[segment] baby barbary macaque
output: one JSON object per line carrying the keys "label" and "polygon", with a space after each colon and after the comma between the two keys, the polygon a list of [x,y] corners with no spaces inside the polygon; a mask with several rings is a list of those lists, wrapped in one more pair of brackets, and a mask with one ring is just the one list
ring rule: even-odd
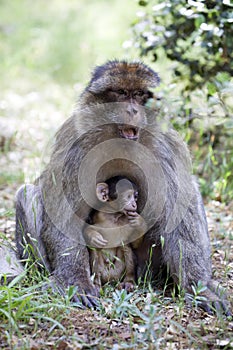
{"label": "baby barbary macaque", "polygon": [[88,220],[89,224],[84,231],[84,236],[90,251],[90,257],[91,271],[94,276],[94,283],[98,291],[101,286],[108,282],[120,282],[119,287],[124,288],[129,291],[133,290],[135,279],[135,260],[133,248],[137,248],[140,243],[142,238],[146,231],[146,224],[143,218],[137,212],[137,201],[138,193],[133,183],[125,178],[117,176],[103,183],[98,183],[96,187],[96,194],[100,205],[99,210],[93,209]]}

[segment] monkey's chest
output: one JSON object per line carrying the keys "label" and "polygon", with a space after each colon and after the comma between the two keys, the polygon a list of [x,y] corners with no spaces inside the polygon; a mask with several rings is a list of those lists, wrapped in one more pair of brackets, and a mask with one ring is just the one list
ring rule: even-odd
{"label": "monkey's chest", "polygon": [[125,265],[124,255],[123,250],[121,247],[117,247],[117,248],[106,249],[102,249],[102,257],[104,264],[112,266],[113,265],[117,264],[117,262],[121,263],[121,264]]}
{"label": "monkey's chest", "polygon": [[97,264],[95,264],[94,272],[100,277],[102,285],[108,282],[117,282],[121,280],[124,276],[126,267],[125,260],[124,252],[122,247],[116,247],[118,248],[107,249],[103,249],[99,251],[99,255]]}

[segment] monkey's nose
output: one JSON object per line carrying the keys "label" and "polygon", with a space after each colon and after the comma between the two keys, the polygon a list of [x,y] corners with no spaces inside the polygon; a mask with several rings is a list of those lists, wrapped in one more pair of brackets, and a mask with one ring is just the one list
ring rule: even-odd
{"label": "monkey's nose", "polygon": [[130,117],[134,117],[138,112],[138,110],[137,106],[133,105],[134,104],[129,104],[126,111],[127,113]]}

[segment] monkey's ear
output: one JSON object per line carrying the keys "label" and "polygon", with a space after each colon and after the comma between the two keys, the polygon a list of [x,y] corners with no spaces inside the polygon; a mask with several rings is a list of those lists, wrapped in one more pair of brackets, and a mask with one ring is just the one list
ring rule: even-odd
{"label": "monkey's ear", "polygon": [[109,188],[107,184],[108,183],[98,183],[96,187],[96,193],[97,197],[101,202],[105,202],[109,200]]}

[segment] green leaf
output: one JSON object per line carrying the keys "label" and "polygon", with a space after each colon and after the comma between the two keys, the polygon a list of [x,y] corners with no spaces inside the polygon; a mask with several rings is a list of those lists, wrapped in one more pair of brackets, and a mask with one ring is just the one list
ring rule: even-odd
{"label": "green leaf", "polygon": [[216,87],[214,83],[208,83],[207,86],[208,94],[211,95],[211,96],[215,94],[217,90],[216,91]]}
{"label": "green leaf", "polygon": [[148,2],[144,0],[140,0],[139,2],[139,6],[147,6]]}
{"label": "green leaf", "polygon": [[222,72],[218,74],[216,78],[217,80],[218,81],[222,83],[230,81],[230,75],[226,72]]}
{"label": "green leaf", "polygon": [[201,13],[195,20],[195,27],[198,29],[201,25],[203,23],[207,20],[205,18]]}

